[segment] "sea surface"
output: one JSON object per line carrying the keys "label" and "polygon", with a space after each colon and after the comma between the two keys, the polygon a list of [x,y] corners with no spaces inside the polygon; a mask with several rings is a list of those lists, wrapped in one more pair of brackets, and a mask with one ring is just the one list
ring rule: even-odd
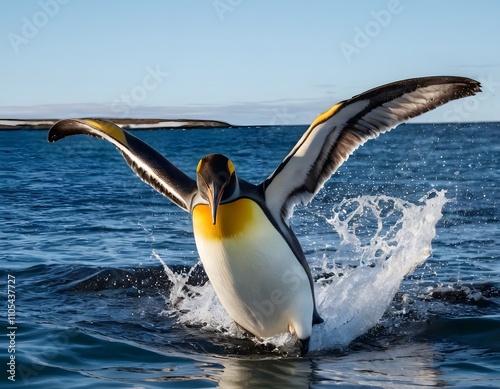
{"label": "sea surface", "polygon": [[[467,388],[500,388],[500,123],[470,124],[405,124],[358,149],[307,207],[297,207],[291,224],[303,246],[314,276],[318,308],[326,323],[314,327],[309,356],[299,357],[292,338],[286,335],[260,340],[238,331],[225,313],[205,277],[195,247],[189,215],[138,179],[110,143],[81,135],[48,144],[46,131],[22,130],[0,132],[0,209],[1,381],[1,388],[306,388],[343,387],[412,388],[440,387]],[[269,175],[302,135],[305,125],[222,129],[158,130],[132,131],[193,177],[200,157],[218,151],[232,159],[241,178],[257,184]]]}

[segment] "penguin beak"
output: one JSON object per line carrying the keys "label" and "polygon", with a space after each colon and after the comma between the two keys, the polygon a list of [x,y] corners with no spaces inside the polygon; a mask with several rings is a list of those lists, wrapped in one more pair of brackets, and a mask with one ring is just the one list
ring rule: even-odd
{"label": "penguin beak", "polygon": [[225,187],[227,183],[225,182],[221,185],[212,182],[208,187],[208,198],[211,211],[212,215],[212,221],[214,226],[216,223],[217,211],[221,201],[224,191]]}

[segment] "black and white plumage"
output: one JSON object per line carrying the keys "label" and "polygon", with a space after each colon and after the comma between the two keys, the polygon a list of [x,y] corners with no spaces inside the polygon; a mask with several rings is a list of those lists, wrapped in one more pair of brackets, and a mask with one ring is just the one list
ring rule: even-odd
{"label": "black and white plumage", "polygon": [[473,95],[480,90],[480,83],[469,78],[436,76],[403,80],[375,88],[334,105],[331,109],[318,116],[294,147],[269,178],[263,182],[269,208],[279,212],[286,222],[291,215],[294,206],[300,203],[307,204],[331,176],[354,151],[368,140],[392,129],[399,124],[440,106],[449,101]]}
{"label": "black and white plumage", "polygon": [[[431,110],[449,101],[473,95],[481,90],[479,83],[469,78],[444,76],[409,79],[375,88],[335,105],[316,119],[273,173],[258,186],[237,178],[233,162],[219,153],[203,158],[198,166],[196,180],[189,177],[147,144],[112,123],[95,119],[67,119],[56,123],[49,132],[49,141],[53,142],[70,135],[85,134],[105,139],[116,146],[132,169],[141,179],[192,215],[195,238],[200,256],[209,277],[226,311],[242,327],[256,336],[265,337],[288,331],[295,334],[300,341],[305,353],[313,325],[322,322],[315,305],[313,279],[306,259],[298,240],[288,224],[294,209],[298,203],[307,204],[337,169],[359,146],[411,118]],[[273,301],[272,309],[261,309],[269,301]],[[282,276],[291,271],[288,278]]]}

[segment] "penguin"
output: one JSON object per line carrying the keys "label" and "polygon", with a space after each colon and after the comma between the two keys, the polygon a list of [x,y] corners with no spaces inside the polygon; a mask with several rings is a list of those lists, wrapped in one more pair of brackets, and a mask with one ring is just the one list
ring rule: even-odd
{"label": "penguin", "polygon": [[468,78],[448,76],[433,76],[402,80],[377,87],[336,104],[315,119],[289,153],[269,176],[257,186],[238,177],[233,162],[223,154],[209,154],[199,161],[194,179],[188,176],[158,152],[138,138],[109,121],[98,119],[64,119],[53,125],[48,134],[49,143],[76,134],[85,134],[109,141],[118,149],[131,169],[145,182],[191,215],[195,241],[199,256],[210,281],[223,307],[239,327],[260,339],[287,332],[296,336],[302,356],[307,353],[313,326],[323,321],[316,307],[313,278],[302,248],[289,223],[295,206],[299,204],[307,205],[332,175],[358,147],[401,123],[453,100],[473,95],[481,90],[479,82]]}

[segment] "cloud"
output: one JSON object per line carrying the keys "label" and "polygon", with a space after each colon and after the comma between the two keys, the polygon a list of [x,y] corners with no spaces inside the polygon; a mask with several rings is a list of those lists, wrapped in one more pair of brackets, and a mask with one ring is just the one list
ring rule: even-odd
{"label": "cloud", "polygon": [[[200,119],[225,121],[235,125],[274,125],[305,124],[310,122],[321,112],[333,104],[325,101],[304,101],[296,99],[283,100],[255,103],[240,103],[228,105],[200,105],[178,106],[137,106],[129,109],[127,117],[134,118],[183,119]],[[104,104],[85,103],[81,104],[53,104],[30,106],[6,106],[0,107],[0,118],[9,119],[59,119],[73,117],[106,117],[113,118],[122,117],[112,104]]]}
{"label": "cloud", "polygon": [[[51,104],[31,106],[6,106],[0,107],[0,118],[7,119],[58,119],[74,117],[140,118],[165,119],[185,119],[218,120],[235,125],[302,125],[311,123],[318,115],[342,99],[332,92],[336,96],[313,99],[283,99],[261,102],[244,102],[227,105],[213,105],[195,104],[184,106],[140,106],[128,107],[126,117],[117,110],[115,104],[97,104],[93,103],[73,104]],[[412,122],[433,122],[455,121],[493,121],[498,120],[498,114],[486,109],[494,105],[495,97],[491,94],[479,97],[481,104],[476,104],[473,110],[467,109],[467,116],[452,115],[448,113],[453,110],[461,112],[470,105],[468,100],[461,100],[449,103],[445,106],[412,120]],[[333,85],[318,85],[325,89],[336,87]]]}

